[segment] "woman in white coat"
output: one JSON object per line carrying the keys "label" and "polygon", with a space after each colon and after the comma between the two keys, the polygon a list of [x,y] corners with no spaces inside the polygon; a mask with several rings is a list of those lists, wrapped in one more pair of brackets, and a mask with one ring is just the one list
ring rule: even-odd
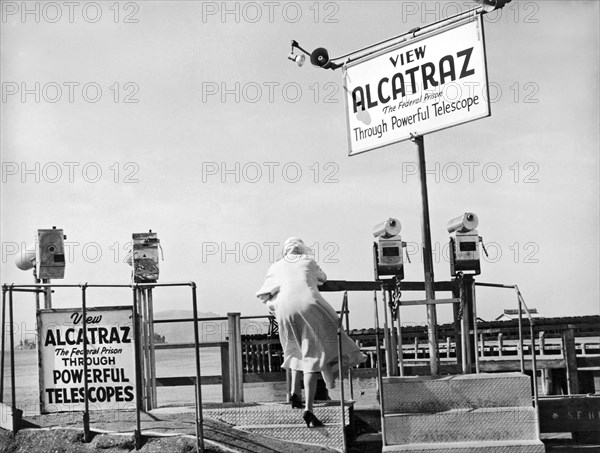
{"label": "woman in white coat", "polygon": [[[282,258],[273,264],[269,269],[264,283],[256,294],[275,314],[279,327],[279,334],[284,356],[283,368],[291,370],[292,383],[291,405],[295,408],[302,408],[300,372],[303,372],[306,401],[306,408],[303,417],[308,427],[322,426],[322,422],[313,414],[313,404],[318,378],[321,373],[328,388],[334,388],[334,378],[338,365],[338,346],[337,331],[339,318],[332,306],[322,297],[317,287],[326,281],[326,275],[309,255],[310,250],[299,237],[291,237],[284,244]],[[349,367],[365,361],[366,357],[346,334],[342,332],[342,367]]]}

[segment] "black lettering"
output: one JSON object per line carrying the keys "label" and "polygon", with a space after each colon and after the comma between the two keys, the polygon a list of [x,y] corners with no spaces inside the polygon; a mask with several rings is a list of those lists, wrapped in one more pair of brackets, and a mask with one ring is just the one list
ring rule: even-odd
{"label": "black lettering", "polygon": [[70,328],[66,330],[65,335],[65,340],[67,344],[72,345],[76,344],[76,340],[74,339],[75,329],[71,328]]}
{"label": "black lettering", "polygon": [[133,401],[134,397],[133,391],[133,387],[131,386],[127,386],[124,388],[124,392],[126,395],[125,401],[128,402]]}
{"label": "black lettering", "polygon": [[[450,81],[454,81],[456,78],[454,62],[453,56],[447,55],[440,59],[439,66],[439,72],[440,84],[444,85],[443,84],[447,81],[445,80],[448,76],[450,79]],[[447,71],[444,70],[444,63],[447,62],[449,67]]]}
{"label": "black lettering", "polygon": [[47,333],[44,346],[46,346],[51,345],[56,346],[56,340],[55,338],[52,330],[48,330]]}
{"label": "black lettering", "polygon": [[108,336],[109,330],[103,327],[99,327],[98,330],[98,343],[101,344],[109,343]]}
{"label": "black lettering", "polygon": [[121,338],[120,338],[118,330],[116,327],[112,327],[114,328],[111,328],[111,333],[109,342],[112,343],[120,343]]}
{"label": "black lettering", "polygon": [[429,87],[429,83],[434,87],[438,85],[438,82],[434,80],[435,70],[435,64],[427,62],[429,63],[424,63],[421,67],[422,76],[424,85],[422,89],[427,90]]}
{"label": "black lettering", "polygon": [[359,105],[362,109],[360,110],[365,110],[364,105],[364,93],[363,88],[359,86],[359,87],[355,88],[352,93],[353,103],[353,109],[355,114],[358,110]]}
{"label": "black lettering", "polygon": [[364,87],[366,88],[367,104],[367,108],[372,108],[378,105],[377,101],[372,101],[371,98],[370,85],[368,84]]}
{"label": "black lettering", "polygon": [[471,55],[473,51],[473,47],[469,48],[459,52],[457,54],[458,57],[465,57],[459,78],[463,78],[474,74],[476,70],[472,69],[467,69],[468,66],[470,61]]}
{"label": "black lettering", "polygon": [[409,69],[405,71],[407,75],[409,75],[411,79],[412,93],[412,94],[416,93],[417,89],[416,83],[415,80],[415,73],[419,68],[419,66],[416,66],[416,67]]}
{"label": "black lettering", "polygon": [[50,404],[54,403],[54,397],[53,399],[54,393],[54,389],[46,389],[46,391],[48,395],[48,403]]}
{"label": "black lettering", "polygon": [[403,75],[400,73],[396,73],[392,78],[392,96],[395,101],[398,97],[398,93],[399,95],[400,93],[403,98],[405,95],[405,87]]}
{"label": "black lettering", "polygon": [[384,97],[382,91],[382,86],[384,82],[389,82],[389,80],[386,76],[379,81],[378,86],[378,95],[380,102],[385,103],[389,102],[390,98],[390,96]]}
{"label": "black lettering", "polygon": [[415,54],[417,58],[418,59],[423,58],[425,54],[425,51],[426,45],[424,46],[413,49],[415,50]]}
{"label": "black lettering", "polygon": [[131,329],[129,326],[122,326],[124,327],[120,327],[120,328],[123,333],[121,340],[121,343],[131,343],[131,338],[129,338],[129,333]]}

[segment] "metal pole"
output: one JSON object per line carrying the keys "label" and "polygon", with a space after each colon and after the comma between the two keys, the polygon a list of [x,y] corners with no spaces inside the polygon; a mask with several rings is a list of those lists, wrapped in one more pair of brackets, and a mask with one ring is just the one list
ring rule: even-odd
{"label": "metal pole", "polygon": [[154,334],[154,324],[153,301],[153,295],[152,288],[148,288],[147,291],[148,313],[149,342],[150,372],[150,394],[152,407],[157,407],[156,368],[155,349],[154,345],[155,341]]}
{"label": "metal pole", "polygon": [[[45,289],[46,289],[44,293],[44,308],[47,309],[51,309],[52,307],[52,287],[50,286],[46,286]],[[50,285],[51,282],[50,279],[41,279],[42,283]]]}
{"label": "metal pole", "polygon": [[195,412],[196,420],[196,429],[197,451],[204,452],[203,424],[202,403],[201,377],[200,356],[198,321],[197,298],[195,282],[191,284],[192,292],[193,313],[194,323],[195,355],[196,369],[196,384],[195,388],[196,404]]}
{"label": "metal pole", "polygon": [[16,420],[16,415],[17,411],[16,406],[15,371],[14,346],[14,330],[13,307],[13,297],[12,286],[9,295],[9,311],[10,333],[10,348],[11,370],[11,412],[13,420],[13,434],[17,433],[18,427]]}
{"label": "metal pole", "polygon": [[4,365],[5,343],[5,335],[6,313],[6,298],[7,286],[3,284],[2,289],[2,324],[1,331],[2,337],[1,341],[0,372],[0,402],[4,402],[3,395],[4,397]]}
{"label": "metal pole", "polygon": [[[474,340],[475,360],[475,370],[476,374],[480,374],[479,361],[479,343],[478,339],[477,318],[475,290],[475,285],[471,283],[470,287],[472,304],[473,322],[473,336]],[[483,355],[483,341],[482,343],[482,357]]]}
{"label": "metal pole", "polygon": [[[40,296],[39,292],[36,292],[35,296],[36,304],[36,312],[40,310]],[[36,284],[42,283],[41,282],[37,275],[37,271],[35,265],[33,269],[34,280]]]}
{"label": "metal pole", "polygon": [[532,372],[533,378],[534,396],[534,400],[536,408],[537,410],[538,406],[538,393],[537,372],[537,368],[536,353],[535,349],[536,343],[534,335],[534,324],[530,318],[530,331],[532,346]]}
{"label": "metal pole", "polygon": [[[344,380],[342,362],[342,319],[340,318],[337,331],[338,337],[338,369],[340,384],[340,399],[341,416],[342,424],[341,422],[342,436],[343,452],[346,453],[347,449],[345,432],[345,413],[344,402],[345,398],[344,389]],[[347,293],[345,291],[343,301],[341,315],[343,317],[347,308]]]}
{"label": "metal pole", "polygon": [[393,300],[392,290],[388,288],[388,303],[383,307],[387,311],[389,309],[390,322],[389,325],[389,340],[391,362],[390,363],[391,372],[393,376],[398,376],[398,358],[397,341],[396,336],[394,332],[394,314],[392,306],[390,305]]}
{"label": "metal pole", "polygon": [[[424,145],[424,137],[415,135],[411,139],[417,144],[419,160],[419,168],[421,187],[422,211],[422,228],[423,254],[426,300],[435,300],[434,281],[434,275],[430,226],[426,173],[426,169]],[[437,316],[435,304],[427,304],[427,311],[428,333],[431,375],[439,375],[439,357],[437,333]]]}
{"label": "metal pole", "polygon": [[403,345],[402,332],[400,314],[400,306],[397,306],[396,309],[397,328],[398,340],[398,346],[397,344],[398,349],[399,369],[399,376],[404,376],[405,375],[403,359]]}
{"label": "metal pole", "polygon": [[463,374],[471,374],[470,354],[471,354],[470,348],[469,335],[468,320],[466,316],[465,310],[463,310],[463,316],[461,322],[461,340],[462,352],[461,359],[462,370]]}
{"label": "metal pole", "polygon": [[82,316],[83,342],[83,368],[84,380],[83,378],[84,386],[84,409],[83,418],[84,440],[86,443],[91,441],[91,436],[89,422],[89,412],[88,389],[89,388],[88,381],[88,366],[87,362],[88,356],[87,320],[86,291],[86,284],[81,285],[82,295]]}
{"label": "metal pole", "polygon": [[[349,309],[347,291],[345,291],[344,296],[346,303],[346,309],[345,313],[346,319],[345,318],[346,324],[345,328],[347,333],[350,331],[349,326]],[[350,367],[349,366],[348,371],[349,388],[350,394],[350,400],[354,400],[353,384],[352,377],[352,368]]]}
{"label": "metal pole", "polygon": [[524,354],[523,338],[522,327],[522,304],[520,298],[518,298],[518,322],[519,344],[519,357],[520,361],[521,373],[525,373]]}
{"label": "metal pole", "polygon": [[147,288],[140,288],[139,292],[140,296],[141,327],[141,332],[143,356],[144,384],[144,402],[143,407],[144,411],[150,411],[153,407],[151,399],[150,378],[149,332],[148,319],[148,311]]}
{"label": "metal pole", "polygon": [[[456,364],[463,364],[463,349],[462,319],[461,306],[465,304],[462,299],[462,280],[455,277],[453,280],[456,286],[452,289],[452,295],[453,297],[461,300],[461,302],[453,304],[453,308],[454,328],[456,333],[455,340],[455,348]],[[463,367],[463,374],[464,372],[464,365]]]}
{"label": "metal pole", "polygon": [[141,419],[140,414],[142,402],[142,378],[140,346],[140,337],[138,313],[138,285],[132,285],[133,299],[133,321],[134,343],[135,370],[136,392],[136,428],[134,434],[135,451],[141,447]]}
{"label": "metal pole", "polygon": [[383,299],[384,325],[384,340],[386,363],[386,374],[388,378],[392,375],[393,368],[392,349],[390,338],[390,334],[388,326],[387,306],[387,302],[386,291],[384,290],[382,295]]}
{"label": "metal pole", "polygon": [[374,291],[374,296],[375,340],[376,344],[377,366],[377,375],[379,391],[379,399],[381,415],[381,427],[383,446],[387,445],[386,444],[386,435],[384,403],[383,386],[383,381],[381,365],[381,353],[379,339],[379,322],[377,300],[377,293],[378,292]]}

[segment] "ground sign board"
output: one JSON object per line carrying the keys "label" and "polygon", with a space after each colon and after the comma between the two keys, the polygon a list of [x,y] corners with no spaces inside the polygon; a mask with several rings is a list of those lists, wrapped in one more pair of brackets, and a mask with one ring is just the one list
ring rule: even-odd
{"label": "ground sign board", "polygon": [[[86,324],[88,342],[87,353],[87,362],[88,402],[90,410],[123,409],[131,409],[135,407],[135,379],[134,342],[132,322],[132,307],[117,307],[93,308],[87,309]],[[85,401],[84,378],[84,339],[81,308],[77,309],[47,309],[38,311],[38,336],[40,360],[40,397],[42,413],[83,410]]]}
{"label": "ground sign board", "polygon": [[436,33],[415,38],[344,66],[344,78],[350,156],[411,138],[411,134],[423,135],[490,115],[482,15],[478,15],[461,24],[447,27]]}

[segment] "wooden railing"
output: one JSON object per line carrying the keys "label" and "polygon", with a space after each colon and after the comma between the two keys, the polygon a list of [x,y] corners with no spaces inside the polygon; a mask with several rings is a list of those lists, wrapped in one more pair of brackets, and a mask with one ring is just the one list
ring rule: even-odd
{"label": "wooden railing", "polygon": [[[243,402],[242,354],[240,313],[228,313],[228,317],[206,318],[197,319],[200,321],[228,321],[228,340],[223,342],[199,342],[199,348],[213,348],[218,347],[220,351],[221,375],[201,376],[201,385],[221,385],[223,402]],[[163,376],[155,378],[154,386],[178,386],[195,385],[196,380],[195,376]],[[195,343],[166,343],[155,345],[155,349],[182,349],[195,347]],[[168,323],[193,322],[191,318],[171,319],[153,320],[154,323]]]}

